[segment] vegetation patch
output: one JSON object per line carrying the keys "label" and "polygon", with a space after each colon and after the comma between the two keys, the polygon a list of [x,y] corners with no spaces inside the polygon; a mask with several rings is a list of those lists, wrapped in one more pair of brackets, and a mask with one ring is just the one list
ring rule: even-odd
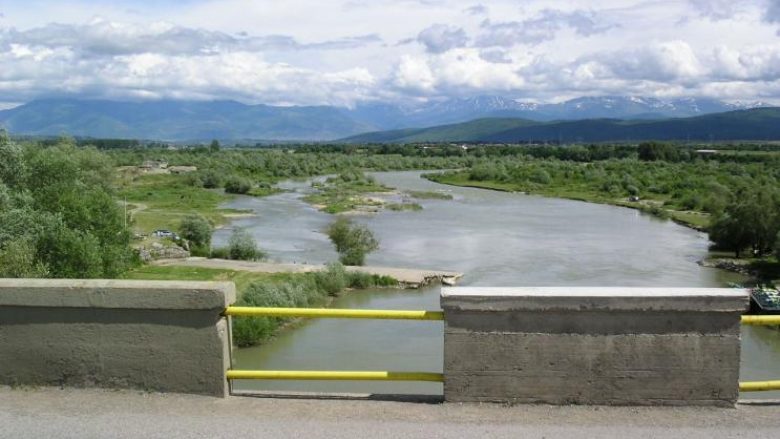
{"label": "vegetation patch", "polygon": [[453,200],[453,195],[442,192],[432,191],[406,191],[411,197],[419,199],[428,199],[449,200]]}
{"label": "vegetation patch", "polygon": [[391,191],[392,189],[378,183],[371,177],[360,171],[354,170],[352,171],[344,172],[335,177],[330,177],[324,183],[312,185],[318,192],[304,197],[305,201],[316,206],[327,213],[335,214],[353,211],[376,211],[384,205],[382,201],[367,196],[366,194]]}
{"label": "vegetation patch", "polygon": [[385,209],[393,211],[420,211],[424,209],[420,204],[416,203],[410,203],[406,202],[404,203],[388,203],[384,205]]}

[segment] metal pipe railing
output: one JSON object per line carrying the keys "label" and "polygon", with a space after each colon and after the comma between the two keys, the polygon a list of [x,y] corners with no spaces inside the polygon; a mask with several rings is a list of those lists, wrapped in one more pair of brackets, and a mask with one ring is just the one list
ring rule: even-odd
{"label": "metal pipe railing", "polygon": [[231,316],[279,317],[327,318],[347,318],[370,319],[390,319],[413,320],[444,320],[443,312],[439,311],[397,310],[376,310],[352,309],[296,308],[250,307],[231,306],[225,309],[224,315]]}

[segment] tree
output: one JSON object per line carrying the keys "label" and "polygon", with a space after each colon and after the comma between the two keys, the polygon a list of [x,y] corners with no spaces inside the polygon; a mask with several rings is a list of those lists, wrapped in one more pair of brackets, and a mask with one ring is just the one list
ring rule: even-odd
{"label": "tree", "polygon": [[742,250],[751,247],[754,253],[759,255],[767,253],[772,250],[780,224],[780,210],[777,195],[764,188],[759,188],[746,191],[737,197],[737,201],[727,206],[723,213],[717,216],[713,221],[710,232],[710,238],[718,247],[735,251],[736,258],[740,256]]}
{"label": "tree", "polygon": [[211,153],[218,152],[221,148],[220,143],[218,140],[214,139],[215,140],[212,140],[209,146],[209,149]]}
{"label": "tree", "polygon": [[72,278],[116,277],[127,269],[133,261],[133,254],[129,245],[130,235],[124,226],[124,213],[115,201],[113,189],[114,164],[106,155],[93,148],[78,148],[71,142],[55,143],[47,147],[31,144],[19,146],[0,135],[0,218],[0,264],[4,276]]}
{"label": "tree", "polygon": [[340,255],[340,261],[346,265],[363,265],[365,260],[365,256],[379,248],[379,241],[374,237],[372,232],[364,225],[355,225],[347,217],[340,217],[328,227],[327,234],[335,246],[337,251]]}
{"label": "tree", "polygon": [[650,142],[644,142],[639,145],[638,152],[639,159],[645,161],[668,161],[675,162],[680,160],[680,152],[675,146],[668,143]]}
{"label": "tree", "polygon": [[778,232],[775,238],[774,249],[775,256],[780,262],[780,230],[778,230]]}
{"label": "tree", "polygon": [[264,255],[262,251],[259,250],[255,241],[252,235],[248,233],[245,229],[238,228],[234,230],[229,239],[228,248],[228,258],[234,260],[248,260],[252,261],[262,259]]}
{"label": "tree", "polygon": [[190,250],[193,254],[204,255],[208,255],[213,231],[211,224],[202,215],[196,214],[190,214],[181,220],[179,231],[179,235],[190,243]]}

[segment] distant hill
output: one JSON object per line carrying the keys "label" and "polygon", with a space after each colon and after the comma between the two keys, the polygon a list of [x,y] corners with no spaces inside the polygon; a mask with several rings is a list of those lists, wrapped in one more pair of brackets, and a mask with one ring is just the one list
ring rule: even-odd
{"label": "distant hill", "polygon": [[[420,133],[416,128],[460,123],[481,118],[501,118],[504,129],[523,128],[508,120],[523,119],[529,121],[574,120],[601,118],[650,120],[672,117],[683,117],[765,106],[762,102],[738,104],[700,98],[691,98],[663,101],[653,98],[627,97],[585,97],[554,104],[540,104],[524,102],[499,96],[479,96],[470,98],[452,98],[421,103],[362,103],[353,108],[326,106],[286,106],[248,105],[233,101],[184,101],[172,100],[133,102],[98,100],[60,99],[38,100],[10,109],[0,111],[0,126],[18,135],[58,135],[179,141],[186,140],[235,140],[239,139],[276,141],[291,140],[315,141],[330,140],[372,131],[403,129],[401,133],[384,134],[392,138]],[[476,127],[474,123],[464,128],[451,128],[460,131],[447,133],[447,137],[467,135],[471,129],[483,136],[496,130],[487,125]]]}
{"label": "distant hill", "polygon": [[573,121],[537,122],[524,119],[491,118],[421,129],[384,131],[363,134],[346,138],[344,141],[358,143],[381,142],[394,143],[435,142],[449,141],[510,143],[532,141],[595,142],[613,141],[660,140],[780,140],[780,108],[756,108],[694,117],[658,120],[636,120],[592,119]]}
{"label": "distant hill", "polygon": [[66,134],[77,136],[171,140],[223,139],[316,140],[336,138],[380,128],[376,126],[356,121],[343,109],[325,106],[297,107],[278,107],[262,105],[246,105],[232,101],[166,101],[124,102],[97,100],[62,100],[39,100],[8,110],[0,111],[0,125],[17,134],[50,135]]}

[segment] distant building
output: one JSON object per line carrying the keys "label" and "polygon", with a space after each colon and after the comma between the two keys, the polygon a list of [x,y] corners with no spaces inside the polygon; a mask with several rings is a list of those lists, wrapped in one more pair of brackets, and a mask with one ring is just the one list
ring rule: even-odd
{"label": "distant building", "polygon": [[713,155],[718,153],[718,151],[717,150],[707,149],[701,149],[694,151],[698,154],[703,155]]}

